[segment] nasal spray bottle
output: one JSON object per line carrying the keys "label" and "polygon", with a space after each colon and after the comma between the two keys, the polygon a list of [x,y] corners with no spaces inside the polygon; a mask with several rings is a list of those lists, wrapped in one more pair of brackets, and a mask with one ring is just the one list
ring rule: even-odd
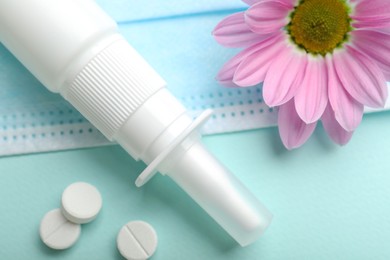
{"label": "nasal spray bottle", "polygon": [[170,177],[185,191],[242,246],[249,245],[259,237],[271,222],[272,215],[200,142],[199,128],[207,120],[211,113],[207,110],[194,120],[179,101],[165,88],[166,83],[130,45],[118,31],[116,23],[92,0],[0,0],[0,41],[51,91],[60,94],[110,140],[119,143],[135,160],[142,160],[148,165],[136,180],[136,186],[141,187],[157,172]]}

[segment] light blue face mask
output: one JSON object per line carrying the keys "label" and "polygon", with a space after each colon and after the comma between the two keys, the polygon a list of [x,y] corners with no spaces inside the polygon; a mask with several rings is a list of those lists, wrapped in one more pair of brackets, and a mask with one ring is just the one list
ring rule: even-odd
{"label": "light blue face mask", "polygon": [[[207,108],[214,109],[214,115],[204,127],[204,134],[230,132],[271,126],[276,124],[276,111],[269,108],[263,103],[260,86],[248,88],[226,88],[219,85],[214,78],[221,66],[238,51],[221,47],[214,40],[211,33],[216,24],[228,14],[243,10],[248,7],[239,0],[189,1],[185,2],[172,0],[161,1],[155,0],[142,1],[130,0],[119,0],[115,1],[99,0],[96,2],[118,22],[121,32],[168,83],[168,87],[194,115]],[[45,88],[0,44],[0,155],[6,155],[87,147],[110,144],[102,135],[59,95],[52,94]]]}

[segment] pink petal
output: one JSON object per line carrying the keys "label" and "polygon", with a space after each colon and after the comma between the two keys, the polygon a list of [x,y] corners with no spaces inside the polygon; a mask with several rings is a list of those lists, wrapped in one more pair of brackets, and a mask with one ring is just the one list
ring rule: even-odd
{"label": "pink petal", "polygon": [[295,106],[298,114],[302,120],[308,124],[317,121],[322,115],[326,107],[328,102],[327,83],[327,71],[325,62],[322,57],[312,58],[310,55],[309,58],[304,76],[300,86],[295,96]]}
{"label": "pink petal", "polygon": [[322,123],[325,130],[332,140],[336,143],[340,145],[344,145],[349,142],[354,132],[350,132],[346,131],[343,127],[342,128],[335,118],[335,115],[331,107],[328,105],[322,117]]}
{"label": "pink petal", "polygon": [[248,25],[252,31],[258,34],[268,34],[277,31],[283,27],[288,24],[289,19],[288,15],[291,10],[292,12],[293,5],[287,5],[283,2],[275,0],[273,1],[262,1],[251,6],[245,13],[245,20]]}
{"label": "pink petal", "polygon": [[335,115],[335,118],[342,127],[347,131],[354,131],[360,123],[362,119],[364,107],[363,105],[352,98],[344,88],[337,75],[333,65],[331,56],[329,55],[327,56],[328,74],[328,85],[329,101]]}
{"label": "pink petal", "polygon": [[285,36],[280,33],[277,33],[270,39],[259,44],[259,49],[248,56],[240,63],[235,72],[233,79],[234,83],[240,86],[253,86],[263,81],[270,64],[285,47],[284,38]]}
{"label": "pink petal", "polygon": [[369,30],[371,29],[359,29],[351,32],[352,40],[353,44],[357,49],[366,54],[374,60],[379,66],[383,71],[385,75],[387,80],[390,80],[390,33],[388,32]]}
{"label": "pink petal", "polygon": [[356,5],[353,13],[350,17],[354,20],[353,27],[356,28],[362,28],[366,27],[377,28],[381,28],[390,26],[390,2],[387,0],[367,0],[365,1],[356,1]]}
{"label": "pink petal", "polygon": [[248,4],[248,5],[252,5],[258,2],[261,2],[263,0],[241,0],[244,2]]}
{"label": "pink petal", "polygon": [[252,54],[262,50],[272,44],[280,38],[281,36],[279,33],[278,35],[274,35],[242,51],[235,56],[226,63],[224,65],[219,72],[216,77],[216,78],[219,82],[220,83],[224,85],[231,85],[233,80],[234,75],[238,67],[244,59],[245,59]]}
{"label": "pink petal", "polygon": [[292,48],[287,48],[286,51],[280,54],[278,59],[275,60],[270,66],[266,75],[263,86],[263,96],[264,100],[267,105],[272,107],[281,105],[285,103],[291,99],[295,94],[297,90],[300,85],[306,68],[307,60],[307,55],[293,51]]}
{"label": "pink petal", "polygon": [[376,108],[384,106],[387,96],[387,90],[385,78],[382,72],[376,63],[371,58],[350,46],[346,46],[346,51],[338,52],[333,54],[333,63],[338,76],[343,86],[353,98],[364,105]]}
{"label": "pink petal", "polygon": [[245,22],[244,16],[244,12],[240,12],[229,16],[222,20],[215,28],[213,32],[214,37],[218,43],[227,47],[237,48],[238,47],[246,47],[251,45],[264,39],[266,36],[253,33]]}
{"label": "pink petal", "polygon": [[[253,5],[259,2],[263,2],[268,1],[270,0],[241,0],[244,2],[248,4],[249,5]],[[286,4],[287,5],[293,5],[295,4],[297,0],[278,0]]]}
{"label": "pink petal", "polygon": [[315,129],[316,123],[307,124],[301,120],[296,111],[294,104],[294,100],[290,100],[290,101],[286,103],[279,107],[278,118],[279,133],[281,137],[283,143],[286,148],[290,150],[298,147],[305,143],[311,135]]}

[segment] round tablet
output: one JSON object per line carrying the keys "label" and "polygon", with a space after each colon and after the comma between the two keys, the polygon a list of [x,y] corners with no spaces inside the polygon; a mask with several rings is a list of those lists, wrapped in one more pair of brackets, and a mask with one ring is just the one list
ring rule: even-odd
{"label": "round tablet", "polygon": [[65,189],[63,193],[61,202],[62,206],[61,208],[64,215],[69,221],[79,224],[87,223],[91,221],[96,217],[100,210],[102,206],[102,198],[98,190],[93,185],[83,182],[77,182],[72,184]]}
{"label": "round tablet", "polygon": [[141,221],[132,221],[123,226],[119,232],[117,239],[117,246],[119,251],[123,257],[129,260],[143,260],[148,258],[152,256],[156,249],[158,241],[156,232],[151,225],[145,222]]}
{"label": "round tablet", "polygon": [[49,247],[55,249],[65,249],[71,247],[77,240],[80,235],[81,228],[79,224],[76,224],[69,221],[62,214],[60,209],[54,209],[46,214],[42,220],[40,226],[40,231],[39,229],[41,240]]}

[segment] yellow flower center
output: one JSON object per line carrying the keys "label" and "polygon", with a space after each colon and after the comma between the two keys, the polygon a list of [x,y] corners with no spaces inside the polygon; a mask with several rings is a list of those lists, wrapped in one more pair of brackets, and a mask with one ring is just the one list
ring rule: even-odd
{"label": "yellow flower center", "polygon": [[351,19],[349,16],[349,8],[345,1],[346,0],[301,0],[299,4],[291,14],[291,22],[288,24],[287,29],[293,42],[301,48],[314,55],[319,54],[324,56],[328,53],[332,53],[334,49],[341,46],[348,38],[348,34],[351,30]]}

